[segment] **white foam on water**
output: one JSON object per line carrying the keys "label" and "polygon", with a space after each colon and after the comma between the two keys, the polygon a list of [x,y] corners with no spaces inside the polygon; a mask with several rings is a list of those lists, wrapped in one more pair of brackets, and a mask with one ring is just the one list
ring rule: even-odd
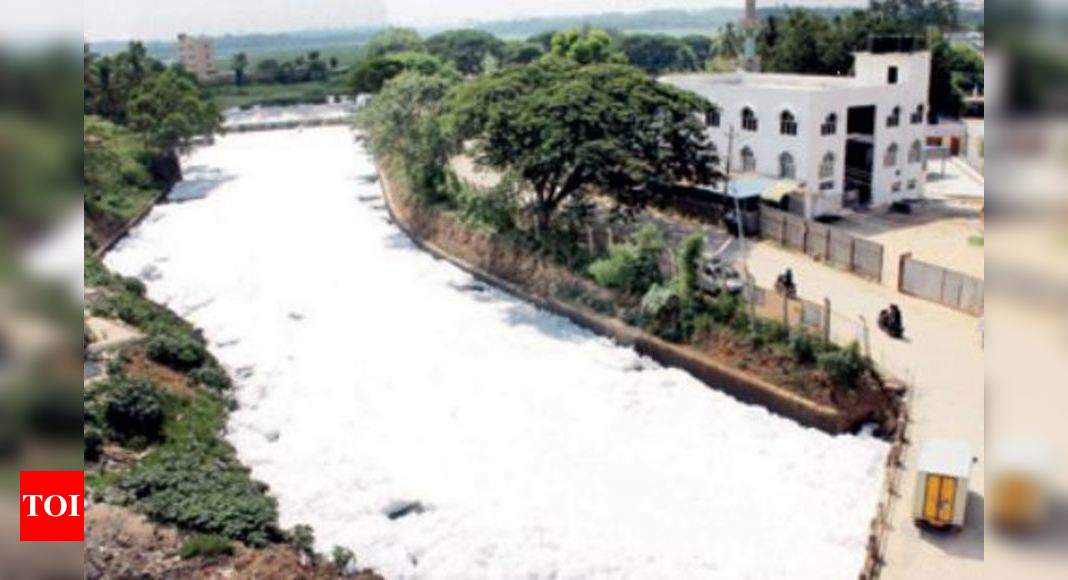
{"label": "white foam on water", "polygon": [[185,166],[205,166],[229,177],[200,199],[161,206],[106,258],[109,266],[128,276],[151,271],[147,293],[203,328],[216,354],[235,376],[239,409],[231,415],[228,436],[255,477],[269,484],[279,503],[282,525],[309,523],[323,551],[336,544],[353,548],[360,562],[392,578],[710,578],[848,578],[860,573],[870,518],[878,501],[888,444],[868,436],[829,436],[713,391],[682,371],[663,368],[639,355],[497,290],[470,291],[471,276],[420,251],[367,198],[380,188],[361,179],[375,169],[347,127],[227,135],[185,158]]}

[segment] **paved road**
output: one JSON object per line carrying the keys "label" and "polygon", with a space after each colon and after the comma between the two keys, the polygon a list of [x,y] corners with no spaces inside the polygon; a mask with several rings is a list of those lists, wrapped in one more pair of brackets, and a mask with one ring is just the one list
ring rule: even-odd
{"label": "paved road", "polygon": [[885,368],[914,384],[913,409],[914,422],[910,427],[910,438],[914,443],[940,437],[960,438],[969,442],[978,457],[970,487],[971,496],[965,531],[957,535],[942,535],[918,531],[911,521],[912,485],[915,479],[914,462],[918,446],[911,444],[905,452],[906,470],[902,478],[901,495],[894,504],[891,532],[887,546],[887,564],[883,578],[937,578],[941,580],[978,577],[983,558],[984,434],[984,354],[979,342],[978,319],[932,303],[899,294],[895,289],[873,283],[766,242],[761,242],[749,248],[749,268],[760,286],[771,287],[776,276],[787,267],[793,268],[801,297],[815,301],[829,298],[837,320],[858,320],[861,315],[871,324],[880,309],[892,302],[900,305],[906,327],[906,341],[892,340],[877,329],[869,333],[873,358]]}

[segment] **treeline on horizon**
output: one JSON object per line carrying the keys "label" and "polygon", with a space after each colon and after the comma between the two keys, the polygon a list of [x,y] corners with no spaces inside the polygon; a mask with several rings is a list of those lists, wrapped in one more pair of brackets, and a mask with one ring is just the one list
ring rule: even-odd
{"label": "treeline on horizon", "polygon": [[[651,10],[633,13],[608,13],[495,21],[420,28],[420,34],[431,35],[452,29],[467,28],[488,32],[506,39],[524,38],[556,30],[586,27],[617,30],[621,32],[654,32],[677,35],[689,34],[701,29],[707,30],[707,34],[714,34],[729,23],[739,20],[743,10],[731,8],[709,8],[695,10],[673,9]],[[346,29],[224,35],[214,38],[218,60],[227,60],[239,52],[254,56],[286,52],[305,52],[365,44],[389,26],[355,26]],[[782,5],[757,9],[761,18],[785,16],[791,10],[801,9],[828,19],[846,16],[865,7],[859,3],[856,7],[837,8]],[[154,40],[143,42],[148,56],[162,60],[177,59],[177,41]],[[959,11],[958,26],[962,29],[983,28],[985,11],[961,7]],[[105,56],[126,50],[127,41],[90,42],[92,51]]]}

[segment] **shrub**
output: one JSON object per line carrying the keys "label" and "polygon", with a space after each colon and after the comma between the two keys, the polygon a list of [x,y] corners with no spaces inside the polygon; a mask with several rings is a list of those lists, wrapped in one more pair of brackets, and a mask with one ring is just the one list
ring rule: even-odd
{"label": "shrub", "polygon": [[159,438],[164,419],[164,408],[160,397],[154,385],[147,380],[113,379],[107,387],[108,394],[104,408],[104,419],[113,437],[126,444],[136,443],[141,444],[153,441]]}
{"label": "shrub", "polygon": [[159,333],[152,336],[146,347],[146,353],[150,359],[179,371],[186,371],[201,366],[207,358],[206,352],[203,345],[187,335],[171,333]]}
{"label": "shrub", "polygon": [[825,372],[832,382],[842,387],[855,388],[859,386],[859,381],[868,365],[860,353],[859,346],[854,342],[847,348],[822,353],[817,356],[817,364],[820,369]]}
{"label": "shrub", "polygon": [[87,462],[94,462],[100,459],[103,443],[103,437],[98,429],[86,425],[83,429],[84,451],[84,460]]}
{"label": "shrub", "polygon": [[351,550],[342,546],[335,545],[332,550],[332,561],[338,574],[345,575],[350,565],[355,566],[355,555]]}
{"label": "shrub", "polygon": [[647,224],[637,231],[632,242],[611,246],[608,257],[596,261],[588,267],[589,273],[599,285],[620,290],[633,295],[644,295],[653,285],[661,282],[662,278],[659,266],[659,259],[664,246],[662,237],[654,224]]}
{"label": "shrub", "polygon": [[292,530],[290,534],[290,545],[300,553],[306,555],[313,563],[318,559],[314,549],[314,533],[311,527],[305,524],[297,524]]}
{"label": "shrub", "polygon": [[817,356],[824,351],[822,340],[805,332],[796,332],[791,337],[789,343],[789,350],[793,358],[797,363],[805,365],[810,365],[816,362]]}
{"label": "shrub", "polygon": [[699,262],[704,244],[704,234],[697,232],[684,238],[679,247],[677,255],[678,270],[677,283],[680,290],[686,298],[696,293],[698,286],[698,274]]}
{"label": "shrub", "polygon": [[122,280],[124,288],[138,297],[144,297],[146,290],[144,283],[140,279],[132,277],[127,277]]}
{"label": "shrub", "polygon": [[212,364],[207,364],[189,373],[189,378],[195,382],[218,392],[225,391],[231,387],[231,380],[224,370],[217,366]]}
{"label": "shrub", "polygon": [[708,311],[713,320],[720,324],[730,324],[737,316],[740,305],[740,301],[738,297],[727,292],[723,292],[716,297],[709,306]]}
{"label": "shrub", "polygon": [[179,550],[179,554],[182,559],[187,559],[200,556],[208,557],[222,555],[231,555],[235,552],[232,542],[227,538],[217,535],[195,535],[184,542]]}
{"label": "shrub", "polygon": [[232,450],[222,444],[208,444],[201,441],[190,441],[180,445],[169,444],[125,474],[118,484],[119,489],[130,495],[136,508],[155,520],[199,532],[218,535],[243,542],[254,547],[262,547],[277,538],[277,508],[274,500],[265,493],[265,486],[249,478],[247,471],[234,458]]}

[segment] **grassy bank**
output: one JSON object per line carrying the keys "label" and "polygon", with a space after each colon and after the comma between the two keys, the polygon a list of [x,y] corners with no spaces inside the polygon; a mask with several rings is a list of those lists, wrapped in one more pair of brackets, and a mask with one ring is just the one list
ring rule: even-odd
{"label": "grassy bank", "polygon": [[284,84],[279,83],[261,84],[251,84],[243,86],[228,85],[214,86],[207,89],[210,96],[221,110],[250,107],[255,105],[270,106],[280,106],[296,104],[325,102],[326,96],[347,93],[347,88],[343,76],[335,76],[327,80]]}

